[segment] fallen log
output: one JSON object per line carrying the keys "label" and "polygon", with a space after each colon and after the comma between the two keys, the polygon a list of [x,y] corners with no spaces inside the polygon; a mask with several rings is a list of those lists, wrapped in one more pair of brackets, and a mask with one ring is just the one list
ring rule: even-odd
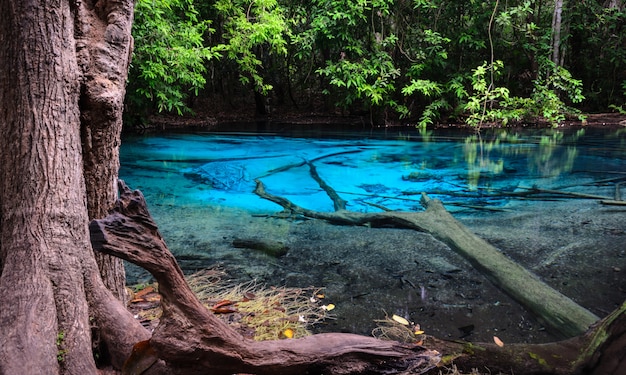
{"label": "fallen log", "polygon": [[432,200],[426,194],[422,194],[421,204],[427,209],[423,212],[396,212],[364,213],[341,210],[334,212],[322,212],[310,210],[299,206],[284,198],[267,193],[262,182],[256,179],[256,194],[283,207],[285,211],[295,214],[343,225],[367,225],[372,226],[405,228],[429,233],[466,259],[488,279],[494,284],[517,301],[557,334],[565,338],[580,335],[587,331],[592,324],[599,320],[597,316],[546,284],[537,276],[505,256],[496,248],[477,236],[453,217],[439,200]]}
{"label": "fallen log", "polygon": [[[188,285],[174,257],[169,251],[148,211],[144,196],[138,191],[132,191],[120,180],[119,185],[120,197],[112,213],[107,218],[91,221],[90,228],[93,249],[119,257],[143,267],[153,275],[158,283],[163,313],[151,339],[138,344],[133,358],[125,365],[126,369],[139,369],[148,373],[198,374],[203,373],[220,374],[245,373],[282,375],[311,373],[322,374],[422,374],[435,366],[441,358],[439,353],[414,344],[404,344],[351,334],[333,333],[315,335],[300,339],[292,339],[259,342],[246,339],[217,317],[199,301]],[[165,361],[165,371],[162,366],[153,369],[152,363],[163,363],[157,360]]]}

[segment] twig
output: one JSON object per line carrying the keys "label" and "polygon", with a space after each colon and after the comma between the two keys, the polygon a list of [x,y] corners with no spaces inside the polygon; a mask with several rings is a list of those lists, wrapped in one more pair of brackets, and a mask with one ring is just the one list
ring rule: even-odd
{"label": "twig", "polygon": [[625,206],[626,206],[626,201],[616,200],[601,200],[600,203],[604,205]]}
{"label": "twig", "polygon": [[572,192],[566,192],[557,190],[543,189],[536,188],[532,187],[520,187],[518,188],[524,189],[541,194],[554,194],[568,196],[578,198],[591,199],[595,199],[609,200],[611,199],[603,196]]}

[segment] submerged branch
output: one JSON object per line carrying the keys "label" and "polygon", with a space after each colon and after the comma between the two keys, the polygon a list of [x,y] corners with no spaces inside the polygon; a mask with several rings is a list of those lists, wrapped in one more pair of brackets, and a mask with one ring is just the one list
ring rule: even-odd
{"label": "submerged branch", "polygon": [[310,173],[312,177],[318,184],[326,193],[330,198],[333,202],[334,208],[335,211],[346,210],[346,201],[340,197],[336,191],[322,179],[318,173],[316,168],[312,162],[307,162],[310,169]]}
{"label": "submerged branch", "polygon": [[275,196],[266,192],[263,183],[257,179],[255,193],[265,199],[281,205],[288,212],[343,225],[366,225],[382,227],[389,226],[427,232],[465,258],[494,284],[525,307],[547,325],[564,337],[572,337],[583,333],[600,318],[541,281],[537,276],[505,256],[497,249],[474,234],[466,227],[452,217],[439,200],[432,200],[426,194],[422,195],[421,203],[427,210],[423,212],[393,212],[365,213],[346,211],[340,211],[331,213],[310,210],[299,206],[282,197]]}

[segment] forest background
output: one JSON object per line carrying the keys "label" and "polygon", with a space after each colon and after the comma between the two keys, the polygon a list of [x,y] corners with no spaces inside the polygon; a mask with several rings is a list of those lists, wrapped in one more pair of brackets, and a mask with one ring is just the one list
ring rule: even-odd
{"label": "forest background", "polygon": [[359,116],[373,125],[464,123],[473,126],[488,124],[537,123],[557,124],[568,118],[584,120],[584,113],[615,112],[626,114],[626,12],[623,0],[568,1],[564,0],[449,1],[443,0],[218,0],[213,2],[190,0],[137,0],[133,30],[135,45],[126,100],[127,125],[140,127],[154,113],[195,114],[217,118],[230,112],[258,116],[317,113]]}

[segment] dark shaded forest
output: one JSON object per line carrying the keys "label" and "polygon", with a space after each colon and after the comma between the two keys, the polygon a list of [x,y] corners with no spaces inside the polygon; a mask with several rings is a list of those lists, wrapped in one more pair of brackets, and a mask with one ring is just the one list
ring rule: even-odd
{"label": "dark shaded forest", "polygon": [[626,113],[626,10],[622,0],[580,1],[551,0],[477,1],[416,0],[338,0],[282,1],[270,0],[201,2],[190,0],[139,0],[136,4],[133,32],[135,43],[126,104],[127,124],[140,124],[153,114],[195,115],[207,118],[304,115],[356,116],[372,125],[415,125],[424,127],[442,123],[461,123],[474,126],[542,123],[556,125],[567,119],[585,120],[585,113]]}

